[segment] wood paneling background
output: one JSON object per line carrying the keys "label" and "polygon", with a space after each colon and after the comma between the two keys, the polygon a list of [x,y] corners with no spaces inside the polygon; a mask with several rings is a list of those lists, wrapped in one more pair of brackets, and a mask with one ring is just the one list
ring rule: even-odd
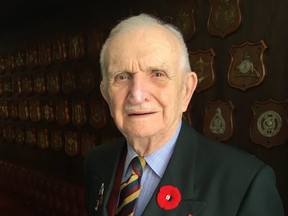
{"label": "wood paneling background", "polygon": [[[12,78],[18,75],[30,74],[34,79],[37,73],[44,72],[49,73],[56,69],[62,74],[65,68],[75,68],[76,76],[79,77],[83,69],[90,68],[94,71],[95,79],[95,85],[92,92],[82,92],[77,81],[75,91],[67,94],[62,89],[55,95],[49,93],[25,95],[5,94],[0,95],[0,102],[6,101],[39,100],[66,100],[70,101],[82,99],[87,103],[87,122],[81,126],[73,124],[71,117],[67,124],[62,125],[56,121],[48,122],[42,119],[36,122],[29,119],[25,121],[3,116],[0,120],[1,128],[0,159],[15,162],[57,177],[81,184],[83,183],[82,169],[83,155],[80,148],[87,143],[81,143],[81,134],[87,132],[94,135],[94,145],[99,145],[108,140],[120,136],[109,117],[104,127],[95,128],[89,120],[91,113],[89,106],[89,100],[102,101],[98,88],[100,72],[98,62],[97,46],[101,44],[109,29],[123,17],[141,12],[153,13],[170,19],[178,13],[170,9],[174,7],[181,9],[181,5],[191,5],[192,1],[188,0],[153,1],[121,0],[119,1],[84,1],[76,3],[65,1],[44,1],[42,5],[36,2],[11,1],[11,4],[3,5],[8,9],[1,15],[0,26],[0,56],[12,55],[45,42],[53,43],[61,37],[65,38],[68,47],[69,38],[76,34],[82,34],[84,39],[84,55],[75,59],[68,58],[60,63],[52,62],[50,66],[30,68],[28,67],[0,73],[0,80]],[[284,0],[268,0],[240,1],[242,20],[240,26],[232,33],[223,38],[210,35],[207,29],[210,7],[209,0],[196,0],[194,9],[195,31],[192,37],[186,41],[190,52],[213,49],[215,53],[214,65],[215,81],[211,87],[194,95],[191,102],[191,106],[187,113],[191,123],[199,132],[203,133],[204,110],[207,103],[213,101],[231,101],[235,108],[233,115],[234,119],[234,130],[231,138],[224,142],[253,154],[273,167],[276,173],[278,186],[284,203],[286,212],[288,212],[288,169],[288,148],[287,141],[281,145],[270,148],[254,143],[250,136],[250,128],[253,117],[252,106],[255,101],[266,101],[270,99],[277,101],[287,101],[288,95],[287,85],[288,32],[286,25],[288,21],[288,2]],[[267,48],[264,53],[263,60],[266,71],[266,76],[261,84],[243,91],[230,86],[227,80],[227,75],[231,59],[229,52],[232,45],[238,45],[247,42],[255,43],[261,40],[265,41]],[[31,126],[48,128],[49,134],[54,129],[60,130],[64,139],[65,132],[72,131],[79,135],[79,151],[75,156],[68,155],[64,148],[59,151],[54,151],[50,146],[44,150],[37,146],[30,146],[25,143],[18,145],[13,139],[9,141],[4,137],[3,128],[6,124],[14,128],[20,126],[26,127]],[[92,30],[96,30],[95,44],[89,42],[89,36]],[[287,112],[283,120],[286,121]],[[172,11],[171,17],[167,16]],[[10,13],[11,9],[15,13]],[[90,50],[94,47],[94,52]]]}

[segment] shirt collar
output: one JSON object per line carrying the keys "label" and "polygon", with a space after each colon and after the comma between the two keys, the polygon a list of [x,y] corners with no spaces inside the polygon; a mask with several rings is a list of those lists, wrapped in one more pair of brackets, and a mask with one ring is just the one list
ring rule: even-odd
{"label": "shirt collar", "polygon": [[[182,123],[181,121],[176,131],[170,140],[158,150],[144,157],[146,161],[146,162],[150,167],[158,176],[158,177],[162,178],[163,175],[170,159],[172,154],[181,128]],[[128,175],[128,171],[129,165],[131,161],[134,157],[138,156],[137,154],[131,145],[127,143],[127,154],[124,167],[124,176]]]}

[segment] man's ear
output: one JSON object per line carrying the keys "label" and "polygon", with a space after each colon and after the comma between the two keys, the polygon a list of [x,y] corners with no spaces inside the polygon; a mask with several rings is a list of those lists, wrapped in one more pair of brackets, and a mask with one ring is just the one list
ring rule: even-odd
{"label": "man's ear", "polygon": [[107,85],[106,87],[105,81],[102,80],[100,84],[100,91],[103,97],[107,103],[109,107],[110,113],[110,114],[112,117],[113,119],[113,111],[112,113],[109,101],[109,98],[107,90]]}
{"label": "man's ear", "polygon": [[108,101],[108,96],[107,89],[105,85],[103,79],[100,84],[100,91],[103,97],[106,101],[107,103]]}
{"label": "man's ear", "polygon": [[197,86],[198,81],[197,74],[195,72],[191,71],[192,72],[188,72],[184,78],[183,82],[184,86],[184,93],[182,107],[182,112],[184,112],[186,111],[193,94]]}

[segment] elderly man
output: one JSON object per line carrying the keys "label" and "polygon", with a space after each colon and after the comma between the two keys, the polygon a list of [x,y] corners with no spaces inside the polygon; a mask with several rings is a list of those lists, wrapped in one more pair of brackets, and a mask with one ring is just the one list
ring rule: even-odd
{"label": "elderly man", "polygon": [[197,84],[197,76],[190,68],[187,49],[180,32],[174,27],[146,14],[141,14],[122,21],[112,30],[102,49],[100,60],[103,79],[100,86],[102,94],[109,106],[111,115],[117,127],[124,137],[111,143],[100,146],[91,151],[85,160],[84,168],[87,187],[89,215],[113,215],[158,216],[171,215],[178,216],[182,215],[189,216],[269,216],[284,216],[283,207],[275,185],[275,177],[271,168],[254,157],[241,151],[216,142],[210,141],[195,131],[182,117],[188,105]]}

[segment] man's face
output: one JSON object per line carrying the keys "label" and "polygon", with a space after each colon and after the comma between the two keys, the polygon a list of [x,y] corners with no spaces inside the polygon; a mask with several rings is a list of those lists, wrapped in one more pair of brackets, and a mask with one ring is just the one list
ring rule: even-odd
{"label": "man's face", "polygon": [[186,109],[194,89],[187,90],[186,85],[187,78],[190,79],[189,73],[184,74],[180,70],[179,55],[179,47],[174,36],[169,33],[161,27],[150,29],[130,31],[118,34],[111,42],[106,53],[106,62],[107,75],[101,83],[101,92],[109,105],[111,114],[118,128],[128,139],[147,138],[170,139],[179,124],[181,120],[182,114]]}

